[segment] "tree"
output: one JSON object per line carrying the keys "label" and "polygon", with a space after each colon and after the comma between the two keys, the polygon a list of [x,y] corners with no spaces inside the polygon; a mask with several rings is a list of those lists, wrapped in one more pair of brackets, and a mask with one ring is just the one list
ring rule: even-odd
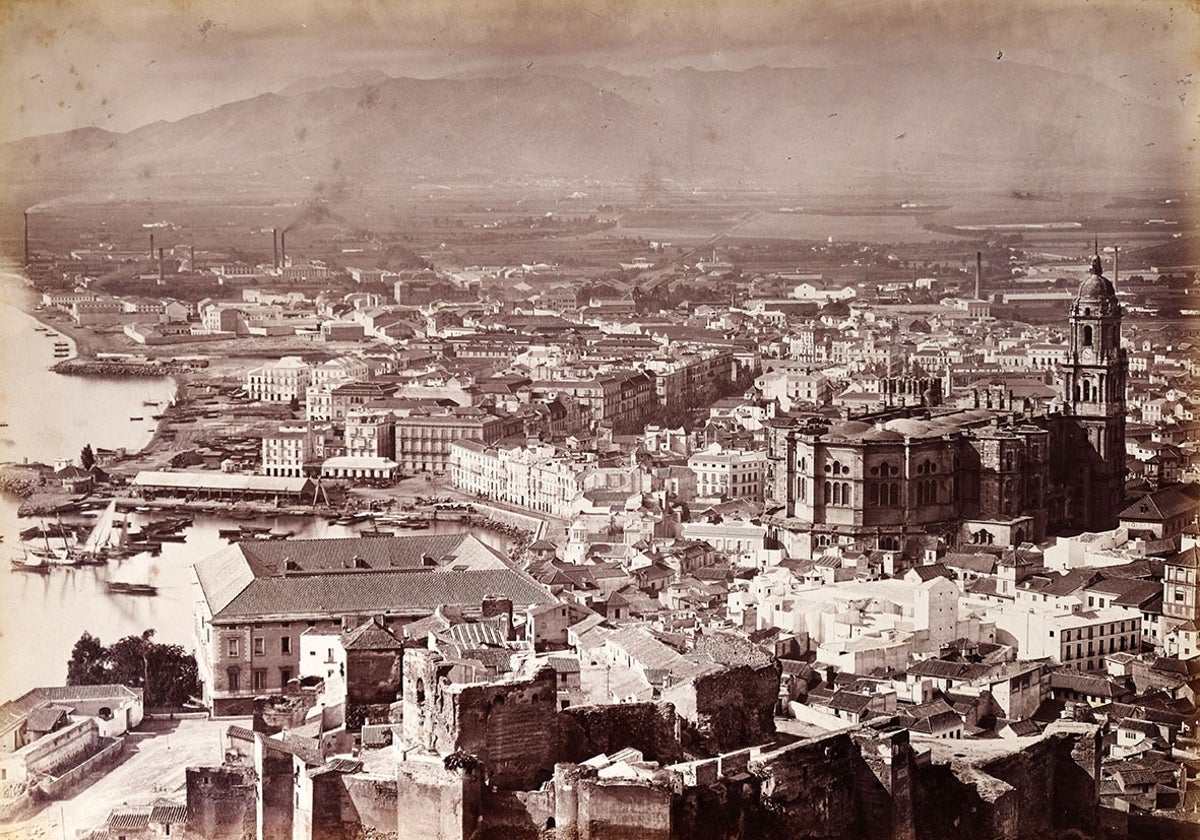
{"label": "tree", "polygon": [[142,689],[146,707],[177,707],[183,705],[200,691],[196,659],[180,646],[153,642],[155,630],[149,628],[140,635],[127,636],[107,648],[102,645],[99,639],[85,632],[74,647],[68,667],[68,685],[120,684]]}
{"label": "tree", "polygon": [[67,685],[88,685],[101,684],[109,682],[106,667],[107,651],[98,639],[85,631],[74,646],[68,664]]}
{"label": "tree", "polygon": [[91,470],[96,462],[94,451],[90,443],[82,448],[80,455],[80,465],[85,470]]}

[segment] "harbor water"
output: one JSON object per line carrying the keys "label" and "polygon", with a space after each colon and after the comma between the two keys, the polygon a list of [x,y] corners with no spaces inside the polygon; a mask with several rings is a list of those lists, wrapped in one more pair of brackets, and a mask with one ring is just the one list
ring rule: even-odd
{"label": "harbor water", "polygon": [[[62,684],[73,645],[85,631],[110,644],[125,636],[155,629],[157,641],[193,648],[193,593],[191,565],[229,545],[217,532],[249,523],[220,516],[197,515],[185,532],[186,542],[164,544],[161,555],[109,560],[107,566],[52,569],[47,575],[14,570],[9,560],[20,556],[18,532],[39,524],[38,519],[17,519],[19,499],[0,493],[0,674],[0,703],[11,699],[36,686]],[[82,447],[137,450],[146,445],[155,431],[150,404],[165,403],[174,395],[175,383],[168,378],[102,378],[59,375],[49,370],[55,359],[55,341],[19,305],[30,293],[16,274],[0,271],[0,423],[0,462],[41,462],[53,465],[57,459],[76,461]],[[363,526],[336,525],[321,517],[281,516],[259,519],[251,524],[294,534],[296,538],[353,537]],[[159,591],[155,596],[108,593],[107,580],[132,576],[149,576]],[[436,522],[425,533],[471,532],[503,551],[508,541],[500,535],[454,522]],[[171,513],[130,512],[131,526]],[[62,521],[87,526],[89,519],[68,517]]]}

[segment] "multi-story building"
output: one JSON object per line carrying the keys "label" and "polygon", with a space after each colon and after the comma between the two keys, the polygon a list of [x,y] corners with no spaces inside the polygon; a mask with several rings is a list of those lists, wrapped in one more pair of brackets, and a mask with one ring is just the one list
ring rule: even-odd
{"label": "multi-story building", "polygon": [[1169,558],[1164,564],[1163,585],[1163,602],[1162,613],[1168,630],[1189,621],[1200,627],[1200,549],[1193,546]]}
{"label": "multi-story building", "polygon": [[561,518],[568,518],[577,513],[578,503],[585,487],[587,471],[594,465],[594,460],[573,459],[549,445],[488,446],[475,440],[460,440],[452,443],[450,462],[452,484],[465,492],[497,500]]}
{"label": "multi-story building", "polygon": [[715,445],[708,450],[694,454],[688,459],[688,466],[696,476],[696,498],[701,499],[719,499],[723,500],[744,499],[757,502],[763,500],[764,478],[766,459],[765,453],[736,450],[724,450]]}
{"label": "multi-story building", "polygon": [[598,376],[592,379],[557,379],[538,382],[533,385],[533,397],[540,399],[551,399],[560,392],[569,394],[591,413],[592,422],[608,426],[618,433],[632,432],[641,428],[658,404],[658,396],[653,373],[622,371]]}
{"label": "multi-story building", "polygon": [[370,366],[363,360],[352,356],[342,356],[312,367],[311,387],[328,387],[348,382],[369,379],[371,374]]}
{"label": "multi-story building", "polygon": [[777,531],[791,531],[803,548],[849,540],[884,549],[899,547],[909,534],[939,532],[957,541],[1006,546],[1043,538],[1048,529],[1069,527],[1097,531],[1115,528],[1123,497],[1125,355],[1120,346],[1120,306],[1096,259],[1072,306],[1070,351],[1064,373],[1063,413],[1035,412],[1029,402],[1002,394],[986,405],[946,412],[919,405],[888,409],[868,418],[773,429],[768,442],[774,498],[785,506],[785,516],[776,520]]}
{"label": "multi-story building", "polygon": [[783,369],[770,371],[758,377],[755,384],[765,399],[778,401],[780,409],[785,412],[791,411],[796,405],[801,404],[815,407],[827,404],[831,396],[831,390],[828,378],[816,371]]}
{"label": "multi-story building", "polygon": [[555,601],[535,580],[506,566],[503,556],[467,533],[360,540],[335,539],[240,542],[195,564],[193,571],[196,588],[195,627],[196,656],[205,704],[218,716],[251,714],[255,696],[282,693],[289,680],[300,674],[300,635],[307,630],[349,630],[376,616],[383,627],[394,628],[430,615],[441,606],[461,607],[467,615],[479,615],[486,600],[508,599],[516,611]]}
{"label": "multi-story building", "polygon": [[643,367],[654,374],[655,391],[659,406],[668,411],[705,407],[713,402],[733,382],[734,362],[732,352],[726,348],[712,348],[688,352],[675,353],[669,358],[653,358],[643,363]]}
{"label": "multi-story building", "polygon": [[316,446],[314,433],[310,425],[306,424],[301,427],[283,427],[279,431],[265,434],[262,439],[262,463],[260,473],[267,476],[305,478],[305,468],[312,465],[316,460]]}
{"label": "multi-story building", "polygon": [[311,374],[311,367],[299,357],[288,356],[249,371],[246,375],[246,392],[251,399],[269,402],[289,402],[294,399],[298,401],[304,401]]}
{"label": "multi-story building", "polygon": [[396,451],[395,458],[404,472],[442,472],[449,468],[451,445],[458,440],[472,440],[490,444],[520,430],[520,420],[516,417],[491,415],[479,408],[416,409],[406,416],[397,417],[395,424]]}
{"label": "multi-story building", "polygon": [[347,457],[395,459],[395,417],[389,412],[358,409],[349,411],[345,418],[345,448]]}
{"label": "multi-story building", "polygon": [[1141,619],[1120,608],[1109,607],[1095,610],[1063,611],[1005,609],[996,615],[997,642],[1015,644],[1021,659],[1054,658],[1063,665],[1077,670],[1090,671],[1104,668],[1107,656],[1114,653],[1140,651]]}

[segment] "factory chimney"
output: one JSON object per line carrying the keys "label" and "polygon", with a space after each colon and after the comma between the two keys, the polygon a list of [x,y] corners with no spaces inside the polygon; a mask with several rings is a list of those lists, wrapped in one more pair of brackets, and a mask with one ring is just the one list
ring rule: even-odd
{"label": "factory chimney", "polygon": [[30,262],[29,241],[29,232],[28,213],[27,210],[24,214],[24,264],[28,266]]}
{"label": "factory chimney", "polygon": [[1112,284],[1115,290],[1117,284],[1119,273],[1119,246],[1113,246],[1114,253],[1114,266]]}
{"label": "factory chimney", "polygon": [[190,246],[189,269],[194,274],[196,270],[195,259],[195,250],[194,245]]}
{"label": "factory chimney", "polygon": [[154,233],[150,231],[150,259],[153,260],[155,256],[155,248]]}
{"label": "factory chimney", "polygon": [[159,247],[158,252],[158,284],[163,286],[164,282],[163,253],[163,248]]}
{"label": "factory chimney", "polygon": [[273,267],[277,270],[279,267],[279,237],[277,228],[273,228]]}
{"label": "factory chimney", "polygon": [[286,267],[287,263],[286,258],[286,228],[280,235],[280,268]]}
{"label": "factory chimney", "polygon": [[981,252],[977,251],[976,256],[975,288],[974,295],[974,300],[981,300]]}

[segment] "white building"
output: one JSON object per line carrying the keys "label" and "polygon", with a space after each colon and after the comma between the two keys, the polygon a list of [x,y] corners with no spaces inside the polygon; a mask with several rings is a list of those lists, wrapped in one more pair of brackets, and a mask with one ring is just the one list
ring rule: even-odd
{"label": "white building", "polygon": [[251,399],[269,402],[289,402],[294,399],[301,401],[305,400],[306,391],[311,379],[312,367],[298,356],[288,356],[249,371],[246,375],[246,390]]}
{"label": "white building", "polygon": [[314,463],[316,456],[315,436],[311,426],[305,425],[298,427],[281,427],[280,431],[264,434],[262,441],[262,462],[260,473],[267,476],[304,478],[306,465]]}
{"label": "white building", "polygon": [[1090,671],[1104,668],[1106,654],[1140,650],[1141,618],[1121,608],[1107,608],[1091,610],[1057,611],[1006,607],[994,612],[998,643],[1015,644],[1022,659],[1053,658],[1060,663],[1077,670]]}
{"label": "white building", "polygon": [[699,499],[746,499],[762,502],[766,457],[765,453],[739,450],[725,450],[715,444],[708,449],[691,456],[688,461],[689,468],[695,473],[697,482],[696,495]]}

